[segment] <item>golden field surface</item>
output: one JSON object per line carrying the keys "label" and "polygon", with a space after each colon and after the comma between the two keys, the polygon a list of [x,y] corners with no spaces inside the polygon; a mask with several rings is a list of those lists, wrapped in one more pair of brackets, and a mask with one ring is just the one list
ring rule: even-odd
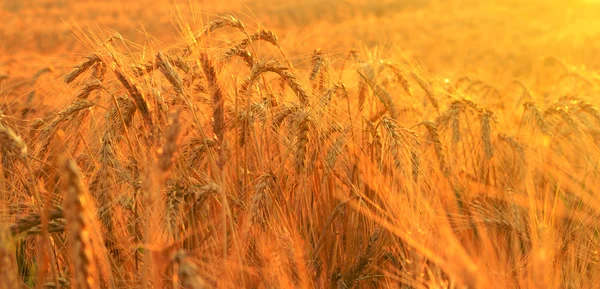
{"label": "golden field surface", "polygon": [[562,1],[528,0],[443,1],[439,0],[233,1],[16,1],[0,0],[0,288],[567,288],[600,288],[600,73],[600,2],[592,0]]}

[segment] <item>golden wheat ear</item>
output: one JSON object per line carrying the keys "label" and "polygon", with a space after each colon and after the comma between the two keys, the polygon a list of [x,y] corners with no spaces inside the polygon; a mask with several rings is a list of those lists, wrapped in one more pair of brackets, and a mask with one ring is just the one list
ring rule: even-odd
{"label": "golden wheat ear", "polygon": [[97,209],[85,183],[80,170],[75,161],[67,155],[64,139],[64,132],[59,130],[56,134],[55,148],[59,155],[59,168],[61,175],[62,190],[64,195],[63,199],[64,215],[67,223],[66,228],[67,238],[71,263],[71,272],[73,279],[72,285],[78,288],[90,289],[112,287],[112,280],[109,263],[103,238],[97,219]]}
{"label": "golden wheat ear", "polygon": [[61,170],[63,182],[63,188],[65,192],[64,200],[65,214],[67,222],[67,234],[70,247],[71,268],[74,281],[73,284],[77,288],[90,289],[99,288],[99,281],[98,274],[92,250],[92,244],[90,226],[87,216],[89,207],[92,206],[88,195],[87,190],[82,181],[79,169],[72,159],[66,158],[61,161]]}
{"label": "golden wheat ear", "polygon": [[101,61],[100,57],[96,55],[89,55],[86,60],[79,64],[75,66],[73,70],[63,78],[66,83],[70,83],[74,81],[78,76],[82,74],[86,71],[96,63]]}
{"label": "golden wheat ear", "polygon": [[23,161],[27,158],[27,148],[24,142],[20,136],[15,133],[12,129],[0,122],[0,143],[5,150],[13,154]]}
{"label": "golden wheat ear", "polygon": [[[254,62],[251,55],[246,48],[255,41],[262,40],[272,44],[274,46],[280,48],[278,41],[278,37],[270,30],[262,29],[250,35],[245,39],[244,39],[234,46],[229,49],[223,54],[219,60],[220,64],[224,64],[230,61],[233,56],[237,55],[243,58],[251,69]],[[248,55],[245,54],[248,53]]]}

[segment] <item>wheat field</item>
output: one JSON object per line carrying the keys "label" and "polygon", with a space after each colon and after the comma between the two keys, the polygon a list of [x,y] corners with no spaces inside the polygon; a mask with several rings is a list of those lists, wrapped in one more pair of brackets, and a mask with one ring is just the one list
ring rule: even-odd
{"label": "wheat field", "polygon": [[588,288],[600,288],[600,160],[600,5],[597,1],[395,0],[306,1],[236,0],[232,2],[190,1],[13,1],[0,1],[0,188],[0,288]]}

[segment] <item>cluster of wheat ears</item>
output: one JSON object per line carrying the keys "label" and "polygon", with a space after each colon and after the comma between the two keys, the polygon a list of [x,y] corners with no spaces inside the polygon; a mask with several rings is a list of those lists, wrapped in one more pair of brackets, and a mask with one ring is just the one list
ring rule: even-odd
{"label": "cluster of wheat ears", "polygon": [[[30,120],[29,126],[15,125],[9,112],[0,113],[0,197],[0,288],[304,288],[589,288],[600,284],[600,240],[597,223],[599,178],[600,112],[587,96],[574,93],[553,98],[536,95],[522,82],[514,81],[501,88],[468,78],[440,80],[428,76],[408,62],[369,58],[354,50],[335,62],[317,48],[305,66],[293,67],[272,30],[250,31],[233,15],[211,21],[202,31],[191,33],[182,47],[154,51],[150,61],[140,61],[118,36],[97,43],[93,52],[64,77],[65,86],[80,90],[65,109]],[[240,37],[228,47],[211,47],[211,38],[224,29]],[[589,86],[598,85],[580,75],[575,80]]]}

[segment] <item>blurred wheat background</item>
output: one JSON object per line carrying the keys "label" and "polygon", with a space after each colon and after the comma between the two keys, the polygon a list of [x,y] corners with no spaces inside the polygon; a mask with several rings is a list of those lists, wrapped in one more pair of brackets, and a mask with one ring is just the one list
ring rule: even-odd
{"label": "blurred wheat background", "polygon": [[0,7],[0,288],[600,288],[600,223],[596,222],[600,208],[600,100],[600,3],[590,0],[568,1],[485,1],[393,0],[304,1],[238,0],[229,3],[210,1],[3,1]]}

